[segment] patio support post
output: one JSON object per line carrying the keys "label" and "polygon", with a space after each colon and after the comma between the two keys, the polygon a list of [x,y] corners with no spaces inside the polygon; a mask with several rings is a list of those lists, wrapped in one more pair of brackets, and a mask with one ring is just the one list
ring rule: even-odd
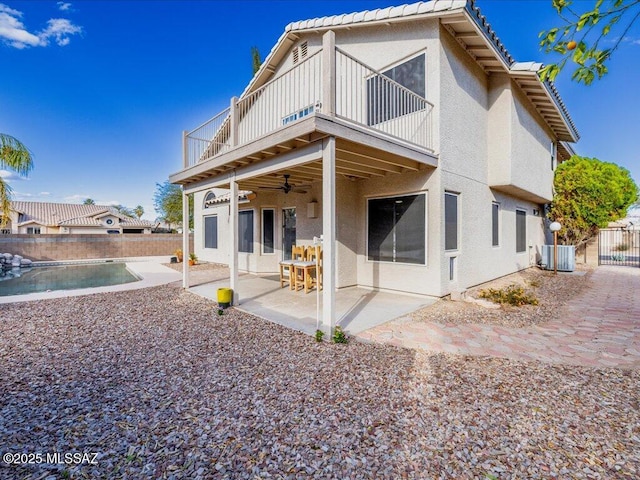
{"label": "patio support post", "polygon": [[336,162],[335,137],[328,137],[323,140],[323,154],[322,165],[323,169],[322,198],[323,246],[322,273],[323,277],[322,282],[323,289],[322,294],[322,322],[323,330],[331,336],[333,332],[335,315],[336,257]]}
{"label": "patio support post", "polygon": [[182,223],[183,237],[183,288],[187,289],[190,287],[189,274],[189,266],[188,261],[190,252],[189,237],[189,196],[185,191],[185,187],[183,186],[182,200],[183,202]]}
{"label": "patio support post", "polygon": [[238,185],[235,179],[235,171],[230,182],[230,210],[229,214],[230,244],[230,256],[229,260],[230,278],[230,287],[233,292],[233,304],[237,306],[239,302],[238,285]]}
{"label": "patio support post", "polygon": [[322,40],[323,49],[322,56],[322,61],[324,73],[323,78],[322,93],[323,97],[321,110],[324,115],[335,116],[336,104],[336,62],[335,39],[335,33],[330,30],[323,35]]}

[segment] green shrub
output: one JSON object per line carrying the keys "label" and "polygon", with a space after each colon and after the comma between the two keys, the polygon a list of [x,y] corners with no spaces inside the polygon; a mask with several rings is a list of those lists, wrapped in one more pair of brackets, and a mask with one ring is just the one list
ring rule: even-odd
{"label": "green shrub", "polygon": [[523,287],[512,284],[505,288],[499,289],[490,288],[485,290],[480,290],[479,294],[480,298],[487,299],[499,304],[507,304],[515,306],[532,305],[538,305],[538,299],[533,295],[527,293]]}
{"label": "green shrub", "polygon": [[628,251],[629,249],[629,245],[625,243],[623,243],[618,245],[612,250],[617,251]]}
{"label": "green shrub", "polygon": [[344,344],[348,343],[348,338],[346,334],[340,326],[336,326],[333,335],[332,339],[334,343],[339,343]]}
{"label": "green shrub", "polygon": [[322,342],[323,340],[324,335],[325,335],[323,331],[319,330],[316,330],[315,334],[315,338],[316,342]]}

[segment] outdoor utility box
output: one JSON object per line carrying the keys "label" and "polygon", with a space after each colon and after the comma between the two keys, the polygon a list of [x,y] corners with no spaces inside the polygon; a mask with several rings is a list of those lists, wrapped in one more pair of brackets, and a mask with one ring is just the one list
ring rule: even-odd
{"label": "outdoor utility box", "polygon": [[[558,264],[557,269],[558,271],[573,272],[575,269],[575,246],[558,245]],[[554,245],[543,245],[542,250],[542,266],[547,270],[554,270]]]}

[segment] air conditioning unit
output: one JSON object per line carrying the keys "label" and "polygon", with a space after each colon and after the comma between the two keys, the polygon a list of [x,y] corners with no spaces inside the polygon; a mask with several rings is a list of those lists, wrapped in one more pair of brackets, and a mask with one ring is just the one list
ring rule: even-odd
{"label": "air conditioning unit", "polygon": [[[558,263],[557,270],[562,271],[571,272],[575,270],[575,246],[558,245]],[[554,245],[542,245],[542,266],[547,270],[554,270]]]}

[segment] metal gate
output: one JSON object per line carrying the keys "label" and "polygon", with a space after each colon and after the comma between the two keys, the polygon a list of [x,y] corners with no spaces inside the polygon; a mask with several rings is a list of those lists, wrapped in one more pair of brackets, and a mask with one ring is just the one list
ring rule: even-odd
{"label": "metal gate", "polygon": [[640,267],[640,230],[629,230],[618,228],[611,228],[609,229],[601,229],[599,233],[598,252],[599,265],[608,265],[631,266]]}

